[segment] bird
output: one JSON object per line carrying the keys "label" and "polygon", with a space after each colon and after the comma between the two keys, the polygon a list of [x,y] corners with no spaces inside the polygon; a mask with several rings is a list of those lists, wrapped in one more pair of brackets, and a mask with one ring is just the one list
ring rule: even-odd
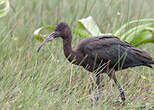
{"label": "bird", "polygon": [[[120,95],[122,102],[125,102],[125,95],[124,91],[122,87],[117,80],[115,72],[119,70],[127,69],[127,68],[131,67],[142,66],[146,66],[152,68],[152,64],[154,64],[154,60],[152,60],[152,57],[146,52],[134,46],[133,46],[125,41],[122,41],[117,37],[111,34],[105,34],[97,36],[94,36],[82,39],[77,45],[75,49],[72,49],[72,41],[73,37],[72,32],[70,27],[67,23],[63,22],[60,22],[55,28],[53,32],[42,42],[40,46],[37,50],[38,53],[44,44],[47,42],[51,41],[56,38],[61,38],[63,43],[63,48],[64,54],[68,61],[75,65],[77,65],[81,66],[87,70],[87,71],[92,72],[95,74],[96,78],[96,83],[98,90],[100,90],[102,86],[101,85],[101,76],[104,72],[105,73],[109,76],[109,78],[113,80],[117,86],[120,92]],[[96,101],[98,101],[100,96],[96,96]]]}

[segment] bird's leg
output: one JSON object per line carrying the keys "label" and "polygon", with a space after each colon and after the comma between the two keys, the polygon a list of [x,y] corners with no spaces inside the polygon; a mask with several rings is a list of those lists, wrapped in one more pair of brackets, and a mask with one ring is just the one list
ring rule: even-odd
{"label": "bird's leg", "polygon": [[97,90],[95,98],[96,101],[98,101],[100,96],[102,86],[104,86],[104,84],[101,84],[102,80],[102,76],[103,75],[99,74],[96,76],[96,80]]}
{"label": "bird's leg", "polygon": [[115,73],[115,70],[112,70],[111,74],[109,74],[109,77],[114,80],[114,81],[118,88],[120,92],[121,99],[124,103],[125,99],[125,96],[123,88],[121,86],[117,80]]}
{"label": "bird's leg", "polygon": [[[107,64],[106,62],[106,70],[107,74],[110,74],[110,70],[109,69],[111,68],[109,68],[111,60],[108,60]],[[113,83],[110,77],[110,89],[112,94],[113,92],[113,91],[112,87]]]}

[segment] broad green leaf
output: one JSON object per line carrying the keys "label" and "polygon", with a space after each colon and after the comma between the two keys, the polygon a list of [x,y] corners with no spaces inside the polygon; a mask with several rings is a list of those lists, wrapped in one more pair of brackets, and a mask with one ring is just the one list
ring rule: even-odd
{"label": "broad green leaf", "polygon": [[142,32],[133,39],[130,43],[131,44],[135,46],[137,46],[147,43],[154,43],[154,37],[151,32],[147,31],[143,31],[145,32]]}
{"label": "broad green leaf", "polygon": [[151,23],[147,23],[149,24],[140,25],[132,28],[123,34],[120,38],[122,40],[126,40],[124,41],[130,42],[133,38],[133,36],[142,31],[146,29],[144,28],[154,25]]}
{"label": "broad green leaf", "polygon": [[[125,24],[118,30],[117,31],[114,35],[116,36],[120,36],[120,39],[123,40],[124,40],[135,46],[137,46],[147,43],[154,43],[153,40],[154,42],[154,19],[140,19],[138,20],[134,20],[129,22]],[[127,26],[128,28],[128,26],[132,27],[132,29],[131,27],[128,31],[124,32],[124,29],[125,31]],[[138,26],[133,27],[132,26],[133,26],[134,23],[135,24],[136,22]],[[139,24],[141,25],[138,25]]]}
{"label": "broad green leaf", "polygon": [[46,36],[47,35],[43,35],[42,32],[42,31],[46,30],[50,30],[50,31],[54,30],[55,26],[44,26],[42,27],[41,27],[35,30],[34,32],[34,36],[38,41],[42,42]]}
{"label": "broad green leaf", "polygon": [[73,33],[78,35],[81,36],[86,37],[90,37],[92,35],[80,29],[72,29],[72,31]]}
{"label": "broad green leaf", "polygon": [[121,27],[121,28],[116,31],[117,32],[113,34],[116,36],[120,36],[123,31],[124,29],[125,31],[125,28],[133,24],[138,23],[150,22],[154,22],[154,19],[137,19],[139,20],[134,20],[127,23],[122,26]]}
{"label": "broad green leaf", "polygon": [[146,27],[145,29],[146,31],[150,31],[154,37],[154,24],[153,27]]}
{"label": "broad green leaf", "polygon": [[[52,31],[54,30],[55,26],[43,26],[39,28],[34,31],[34,36],[38,41],[42,42],[43,41],[46,36],[47,38],[47,34],[43,34],[43,31],[47,30]],[[73,34],[76,34],[80,36],[87,37],[92,36],[90,34],[80,29],[72,29]]]}
{"label": "broad green leaf", "polygon": [[137,28],[137,30],[132,32],[127,36],[126,41],[132,44],[133,45],[138,46],[144,43],[154,43],[153,41],[154,39],[153,35],[154,36],[153,32],[154,34],[154,28],[150,27],[140,27],[142,28]]}
{"label": "broad green leaf", "polygon": [[3,5],[5,6],[2,8],[0,8],[0,17],[2,17],[6,15],[9,11],[10,5],[9,6],[9,1],[7,0],[0,0],[0,6],[4,6]]}
{"label": "broad green leaf", "polygon": [[101,35],[101,33],[97,25],[91,16],[88,17],[83,19],[80,19],[78,22],[78,24],[80,29],[84,29],[88,30],[89,33],[94,36]]}
{"label": "broad green leaf", "polygon": [[[124,40],[135,46],[138,46],[144,43],[154,43],[154,22],[153,24],[154,19],[140,19],[142,20],[137,20],[131,21],[122,26],[115,34],[116,35],[117,35],[125,29],[128,25],[129,24],[140,23],[144,22],[148,22],[150,23],[143,24],[133,27],[126,32],[122,35],[120,36],[121,40]],[[86,37],[90,37],[91,35],[96,36],[101,34],[101,33],[97,25],[94,21],[91,16],[90,17],[83,19],[79,20],[78,24],[78,28],[76,29],[72,29],[73,34],[76,34],[80,36]],[[47,35],[42,33],[44,30],[48,30],[53,31],[55,27],[56,26],[44,26],[39,28],[34,31],[34,35],[36,39],[42,42],[45,37],[47,37]],[[90,33],[85,32],[86,30]]]}

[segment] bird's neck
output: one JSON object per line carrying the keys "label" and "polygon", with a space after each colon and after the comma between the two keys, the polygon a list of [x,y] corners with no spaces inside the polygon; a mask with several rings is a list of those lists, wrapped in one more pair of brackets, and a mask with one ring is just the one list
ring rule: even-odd
{"label": "bird's neck", "polygon": [[76,56],[75,57],[75,53],[72,49],[72,37],[69,37],[69,39],[63,39],[63,48],[65,56],[70,62],[74,62],[72,61],[74,60]]}

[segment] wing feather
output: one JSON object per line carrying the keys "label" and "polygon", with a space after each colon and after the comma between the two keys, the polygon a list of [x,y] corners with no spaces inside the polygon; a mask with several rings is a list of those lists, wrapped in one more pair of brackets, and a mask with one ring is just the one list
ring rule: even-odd
{"label": "wing feather", "polygon": [[[151,61],[152,59],[149,54],[133,46],[126,42],[122,41],[118,38],[113,36],[109,37],[107,37],[101,36],[103,37],[98,37],[92,40],[86,44],[85,43],[83,52],[89,56],[89,58],[93,59],[97,56],[98,61],[102,62],[100,61],[104,60],[102,61],[107,62],[108,60],[112,60],[111,61],[110,63],[112,67],[116,65],[114,64],[117,64],[124,68],[136,66],[143,65],[147,62]],[[116,68],[118,68],[117,65]],[[147,66],[146,64],[145,66]]]}

